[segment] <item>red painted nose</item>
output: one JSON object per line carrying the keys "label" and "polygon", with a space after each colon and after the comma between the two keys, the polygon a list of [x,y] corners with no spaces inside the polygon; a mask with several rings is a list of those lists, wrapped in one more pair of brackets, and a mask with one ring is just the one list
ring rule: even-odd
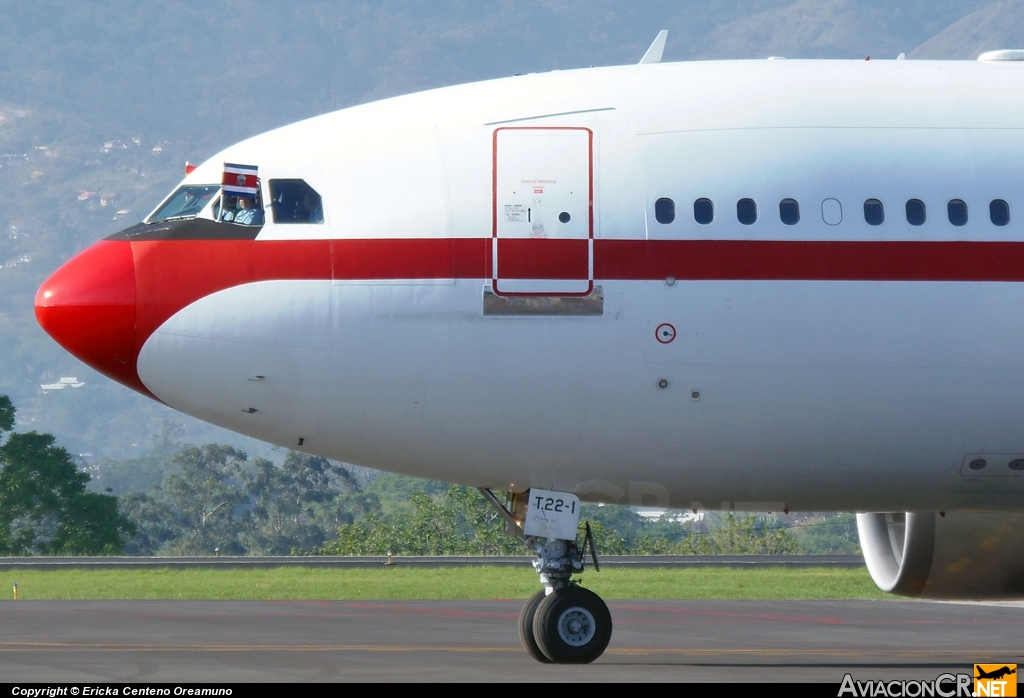
{"label": "red painted nose", "polygon": [[91,367],[111,378],[146,395],[150,395],[139,379],[136,368],[135,328],[136,306],[135,270],[130,241],[124,240],[104,240],[88,248],[67,262],[48,278],[38,291],[35,300],[35,315],[41,327],[66,350]]}

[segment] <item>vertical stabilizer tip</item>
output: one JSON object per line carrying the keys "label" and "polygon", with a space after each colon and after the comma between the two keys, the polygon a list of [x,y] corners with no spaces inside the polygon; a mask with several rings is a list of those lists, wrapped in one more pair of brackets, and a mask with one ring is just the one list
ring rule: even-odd
{"label": "vertical stabilizer tip", "polygon": [[661,61],[667,37],[667,30],[661,30],[655,39],[639,62],[641,64],[659,63]]}

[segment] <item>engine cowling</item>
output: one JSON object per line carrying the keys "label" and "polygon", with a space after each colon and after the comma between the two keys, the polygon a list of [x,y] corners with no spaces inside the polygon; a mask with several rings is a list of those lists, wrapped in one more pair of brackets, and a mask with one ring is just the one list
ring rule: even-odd
{"label": "engine cowling", "polygon": [[934,513],[866,513],[857,515],[858,530],[865,561],[873,580],[883,591],[906,596],[935,599],[1024,599],[1024,513],[950,513],[944,516]]}

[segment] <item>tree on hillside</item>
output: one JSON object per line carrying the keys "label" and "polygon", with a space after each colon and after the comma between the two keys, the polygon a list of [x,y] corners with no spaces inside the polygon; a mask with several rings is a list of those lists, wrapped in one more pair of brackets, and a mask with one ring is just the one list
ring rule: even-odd
{"label": "tree on hillside", "polygon": [[14,426],[15,410],[11,401],[7,395],[0,395],[0,435],[4,432],[12,431]]}
{"label": "tree on hillside", "polygon": [[521,541],[504,533],[504,523],[482,496],[474,489],[452,484],[443,495],[432,496],[422,491],[413,491],[410,497],[412,512],[401,510],[389,515],[370,514],[355,522],[341,526],[335,539],[322,547],[313,550],[314,554],[351,555],[381,555],[389,553],[404,555],[441,555],[522,554],[524,550]]}
{"label": "tree on hillside", "polygon": [[775,517],[756,514],[727,512],[719,516],[717,524],[704,535],[703,549],[709,554],[741,555],[748,554],[774,555],[781,554],[792,554],[798,552],[799,546],[791,531],[787,528],[776,525]]}
{"label": "tree on hillside", "polygon": [[287,555],[296,550],[315,548],[334,536],[339,526],[353,521],[355,517],[380,508],[375,496],[361,492],[352,474],[342,466],[323,458],[291,451],[280,466],[262,458],[249,462],[245,453],[226,445],[185,446],[169,459],[169,474],[146,492],[130,492],[121,497],[122,513],[137,523],[137,533],[125,546],[131,554],[211,555],[219,548],[223,554]]}
{"label": "tree on hillside", "polygon": [[162,548],[182,535],[180,523],[172,507],[163,500],[142,492],[133,491],[120,496],[119,501],[121,513],[136,525],[136,534],[127,540],[124,547],[124,552],[129,555],[143,556],[152,555]]}
{"label": "tree on hillside", "polygon": [[[124,537],[135,532],[133,524],[118,512],[117,498],[87,490],[89,475],[78,470],[66,449],[55,446],[54,436],[33,432],[23,434],[11,433],[0,448],[0,555],[27,555],[33,553],[75,555],[121,554]],[[8,396],[0,396],[0,434],[13,431],[15,410]]]}
{"label": "tree on hillside", "polygon": [[813,554],[842,555],[857,555],[861,554],[859,534],[857,528],[856,515],[849,513],[837,513],[822,517],[816,516],[804,523],[801,529],[803,534],[799,539],[800,545],[806,553]]}
{"label": "tree on hillside", "polygon": [[286,555],[297,549],[309,549],[319,545],[332,536],[341,524],[351,523],[355,514],[363,513],[373,506],[359,492],[359,488],[350,472],[339,464],[317,456],[290,451],[280,468],[264,458],[254,461],[255,471],[245,477],[245,492],[251,500],[251,509],[248,513],[250,524],[245,535],[247,549],[253,553]]}
{"label": "tree on hillside", "polygon": [[181,534],[171,545],[170,552],[181,555],[212,555],[218,547],[224,554],[245,554],[240,539],[244,519],[237,509],[247,501],[240,483],[245,474],[243,469],[247,455],[227,445],[208,444],[201,447],[188,447],[181,450],[173,460],[180,468],[180,472],[167,476],[159,487],[164,499],[173,511]]}

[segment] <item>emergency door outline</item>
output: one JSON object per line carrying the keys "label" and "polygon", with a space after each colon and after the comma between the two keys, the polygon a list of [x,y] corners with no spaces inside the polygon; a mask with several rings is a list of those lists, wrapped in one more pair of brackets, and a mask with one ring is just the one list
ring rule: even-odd
{"label": "emergency door outline", "polygon": [[493,140],[492,227],[492,288],[495,293],[508,296],[587,296],[593,291],[593,130],[583,127],[505,127],[494,130]]}

